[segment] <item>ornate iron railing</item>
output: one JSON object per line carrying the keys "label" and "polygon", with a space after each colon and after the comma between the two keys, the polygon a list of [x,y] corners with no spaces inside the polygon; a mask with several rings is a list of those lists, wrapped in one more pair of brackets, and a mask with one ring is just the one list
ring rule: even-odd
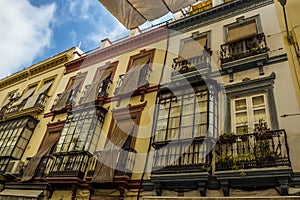
{"label": "ornate iron railing", "polygon": [[53,163],[54,157],[52,156],[43,156],[36,170],[35,175],[37,177],[46,177],[49,173],[51,167]]}
{"label": "ornate iron railing", "polygon": [[233,135],[224,137],[220,137],[216,150],[216,170],[218,171],[240,169],[262,168],[267,167],[290,166],[289,149],[288,150],[287,138],[285,130],[280,130],[268,131],[270,130],[262,132],[250,134],[238,135]]}
{"label": "ornate iron railing", "polygon": [[[116,168],[114,172],[114,176],[126,176],[130,178],[132,177],[133,170],[135,162],[136,153],[138,152],[132,148],[126,148],[119,152],[120,153],[116,156],[118,157],[117,162]],[[93,176],[97,164],[97,160],[94,156],[94,159],[90,166],[87,177],[88,176]],[[100,152],[95,153],[99,156],[100,154],[101,156],[101,152]]]}
{"label": "ornate iron railing", "polygon": [[[110,86],[111,82],[112,81],[108,78],[109,79],[105,79],[101,84],[98,90],[98,96],[94,98],[96,99],[98,97],[102,96],[107,97],[108,95],[108,90]],[[88,86],[87,84],[81,93],[81,96],[79,102],[83,102],[82,101],[87,94],[87,92],[88,92],[91,85],[90,83]]]}
{"label": "ornate iron railing", "polygon": [[175,58],[173,63],[172,66],[172,67],[174,70],[172,74],[172,75],[176,75],[178,72],[182,74],[187,73],[192,71],[201,70],[201,71],[204,69],[210,71],[211,67],[210,65],[211,63],[211,58],[210,53],[205,50],[203,50],[203,54],[199,56],[183,60],[179,61],[178,62],[178,58]]}
{"label": "ornate iron railing", "polygon": [[201,139],[203,140],[185,141],[179,141],[170,143],[160,148],[155,151],[153,166],[152,170],[152,174],[158,174],[177,173],[200,172],[207,172],[211,170],[212,154],[209,147],[211,146],[210,141]]}
{"label": "ornate iron railing", "polygon": [[[142,86],[148,84],[149,82],[150,67],[149,65],[145,65],[141,67],[140,75],[139,77],[139,81],[137,85],[140,86]],[[120,90],[121,89],[123,84],[124,78],[126,74],[123,74],[119,76],[119,78],[116,83],[114,94],[118,94]],[[137,88],[132,88],[135,89],[139,89]]]}
{"label": "ornate iron railing", "polygon": [[50,171],[48,175],[50,177],[77,177],[81,179],[83,179],[84,178],[86,174],[88,169],[88,165],[91,160],[93,156],[88,152],[84,151],[79,151],[81,152],[71,152],[55,154],[53,161],[53,163],[50,169]]}
{"label": "ornate iron railing", "polygon": [[229,44],[225,44],[221,45],[220,54],[221,64],[225,63],[243,58],[256,55],[263,53],[265,53],[270,49],[267,47],[266,38],[263,32],[251,38],[246,39],[235,42]]}

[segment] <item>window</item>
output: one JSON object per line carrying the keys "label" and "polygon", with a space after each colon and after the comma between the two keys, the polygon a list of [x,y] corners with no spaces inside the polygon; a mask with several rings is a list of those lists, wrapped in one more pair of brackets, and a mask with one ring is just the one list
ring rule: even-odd
{"label": "window", "polygon": [[187,93],[183,90],[180,92],[176,92],[176,96],[174,96],[170,93],[160,95],[159,99],[159,103],[157,115],[157,121],[156,125],[155,132],[154,142],[168,141],[173,140],[186,139],[190,139],[202,137],[206,137],[209,126],[209,122],[208,118],[209,112],[208,113],[209,104],[212,103],[209,99],[209,93],[206,87],[201,87],[195,88],[194,93]]}
{"label": "window", "polygon": [[[279,126],[277,111],[275,105],[275,98],[273,89],[274,87],[274,83],[276,76],[274,72],[269,76],[257,79],[249,80],[238,83],[225,86],[226,94],[227,98],[226,115],[229,116],[225,118],[224,131],[227,132],[236,132],[236,124],[238,123],[242,128],[246,120],[248,132],[254,130],[256,125],[259,118],[263,118],[268,124],[268,126],[274,130],[280,129]],[[241,117],[246,114],[240,114],[238,113],[247,113],[247,117]],[[235,119],[236,117],[236,113],[239,119]],[[241,127],[240,130],[243,130]],[[237,102],[234,101],[237,100]]]}
{"label": "window", "polygon": [[256,21],[254,20],[250,20],[233,26],[228,27],[228,33],[226,42],[227,44],[232,43],[250,38],[252,38],[257,35],[257,28]]}
{"label": "window", "polygon": [[217,104],[214,90],[209,91],[206,85],[201,86],[196,86],[192,89],[181,89],[173,93],[169,91],[164,92],[160,92],[158,102],[154,132],[153,146],[157,149],[155,153],[154,164],[154,170],[159,169],[165,166],[181,166],[204,165],[208,164],[208,145],[204,142],[204,138],[209,137],[214,137],[217,131]]}
{"label": "window", "polygon": [[136,90],[141,86],[148,84],[148,76],[151,68],[150,66],[153,59],[154,51],[155,50],[151,50],[151,51],[144,52],[144,51],[139,54],[134,56],[130,58],[129,64],[127,70],[127,72],[122,79],[122,83],[120,84],[120,88],[115,88],[117,89],[116,93],[122,95],[134,92]]}
{"label": "window", "polygon": [[258,54],[265,54],[269,49],[267,46],[266,37],[262,30],[262,26],[260,20],[259,15],[248,18],[244,18],[244,16],[237,18],[237,21],[224,27],[224,36],[225,44],[221,45],[220,54],[222,63],[230,62],[239,59],[246,57],[252,56]]}
{"label": "window", "polygon": [[233,112],[233,117],[232,115],[233,121],[233,131],[237,134],[245,134],[249,132],[254,132],[256,126],[259,124],[259,120],[263,120],[269,124],[269,118],[267,108],[266,94],[257,94],[259,95],[254,95],[245,97],[237,98],[232,100]]}
{"label": "window", "polygon": [[177,62],[181,62],[185,60],[187,60],[201,56],[205,50],[206,49],[208,48],[208,33],[200,34],[197,33],[193,35],[193,37],[188,38],[181,41],[181,44],[178,57]]}
{"label": "window", "polygon": [[37,122],[33,119],[29,117],[25,117],[25,118],[18,119],[5,122],[1,123],[0,126],[0,171],[3,171],[5,169],[7,162],[1,161],[6,157],[10,157],[16,159],[21,159],[21,157],[30,139],[34,129]]}
{"label": "window", "polygon": [[115,173],[122,176],[132,172],[135,160],[135,155],[136,151],[134,150],[136,134],[138,129],[137,125],[139,124],[141,115],[146,103],[142,104],[119,109],[113,110],[113,119],[110,126],[110,131],[107,137],[109,138],[107,140],[103,150],[100,152],[99,161],[97,165],[91,182],[109,182],[113,180]]}
{"label": "window", "polygon": [[19,93],[15,91],[11,92],[9,92],[7,96],[3,102],[2,103],[0,109],[0,113],[4,113],[11,103],[19,97]]}
{"label": "window", "polygon": [[107,90],[112,80],[113,75],[117,65],[117,63],[113,63],[113,64],[99,68],[97,70],[92,83],[91,82],[91,85],[84,86],[86,87],[86,89],[82,94],[82,96],[80,100],[80,103],[86,103],[93,102],[98,99],[99,96],[107,96]]}
{"label": "window", "polygon": [[29,98],[28,99],[25,104],[23,108],[24,109],[32,108],[33,107],[38,106],[43,107],[46,100],[47,94],[52,84],[53,80],[47,80],[49,81],[45,81],[42,87],[33,95]]}
{"label": "window", "polygon": [[18,111],[20,109],[18,108],[23,108],[23,107],[26,103],[28,99],[32,96],[35,91],[37,87],[37,84],[33,85],[28,87],[28,88],[21,97],[21,98],[14,102],[11,106],[8,112]]}
{"label": "window", "polygon": [[69,114],[63,129],[58,143],[56,148],[56,152],[84,151],[87,151],[91,153],[95,151],[97,143],[99,138],[105,115],[106,111],[105,109],[99,107],[99,108],[92,107],[90,108],[86,108],[83,110],[77,110],[72,112],[74,113]]}
{"label": "window", "polygon": [[136,67],[139,67],[144,65],[149,64],[153,62],[154,50],[150,50],[148,51],[143,50],[140,54],[135,55],[131,57],[130,58],[127,69],[127,71]]}
{"label": "window", "polygon": [[56,111],[60,111],[60,110],[64,109],[67,104],[71,104],[75,102],[76,96],[81,88],[85,79],[86,75],[86,73],[82,73],[84,74],[78,74],[77,76],[71,77],[64,92],[60,94],[56,100],[55,104],[53,105],[52,109]]}

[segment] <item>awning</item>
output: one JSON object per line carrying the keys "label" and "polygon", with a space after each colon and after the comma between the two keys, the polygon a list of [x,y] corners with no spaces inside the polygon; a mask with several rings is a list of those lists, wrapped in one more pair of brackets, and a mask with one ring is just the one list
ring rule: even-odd
{"label": "awning", "polygon": [[99,0],[99,2],[105,6],[107,10],[121,22],[126,28],[131,29],[135,28],[141,25],[148,20],[149,21],[159,18],[163,16],[169,12],[175,13],[186,7],[196,3],[196,2],[200,0],[150,0],[152,1],[146,0]]}
{"label": "awning", "polygon": [[43,190],[20,190],[10,189],[6,189],[1,192],[0,191],[0,196],[12,196],[23,197],[27,197],[38,198],[43,192]]}

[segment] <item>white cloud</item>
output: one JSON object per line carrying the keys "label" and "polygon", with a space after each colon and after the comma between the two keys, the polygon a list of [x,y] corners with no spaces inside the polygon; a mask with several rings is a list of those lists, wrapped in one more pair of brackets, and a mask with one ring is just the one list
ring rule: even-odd
{"label": "white cloud", "polygon": [[93,20],[92,15],[93,17],[92,11],[95,6],[98,6],[99,2],[96,0],[87,0],[81,1],[67,0],[65,4],[69,5],[69,11],[67,11],[71,14],[72,18],[69,18],[69,20],[78,20],[78,17],[83,20]]}
{"label": "white cloud", "polygon": [[119,23],[114,23],[109,26],[102,25],[100,22],[98,26],[99,28],[97,32],[91,32],[87,37],[87,39],[92,41],[92,42],[96,44],[100,44],[101,40],[106,39],[104,38],[109,38],[112,42],[123,37],[125,37],[129,35],[129,31],[122,25]]}
{"label": "white cloud", "polygon": [[0,79],[8,75],[32,64],[33,59],[40,55],[44,48],[51,46],[51,38],[52,36],[51,23],[54,17],[54,13],[56,9],[56,4],[50,4],[38,8],[31,5],[28,1],[10,0],[0,0],[1,7],[0,8],[0,28],[1,26],[0,37],[1,42],[0,49],[0,53],[1,57],[0,62]]}

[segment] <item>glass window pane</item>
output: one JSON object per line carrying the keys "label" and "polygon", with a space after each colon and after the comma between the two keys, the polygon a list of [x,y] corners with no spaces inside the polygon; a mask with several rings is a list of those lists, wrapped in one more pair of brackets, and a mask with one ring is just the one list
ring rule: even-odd
{"label": "glass window pane", "polygon": [[242,99],[240,100],[236,100],[235,103],[235,110],[237,111],[246,110],[247,109],[246,100],[247,99]]}
{"label": "glass window pane", "polygon": [[264,106],[265,102],[264,104],[264,97],[262,94],[261,96],[253,97],[252,100],[253,105],[254,109],[256,107]]}

